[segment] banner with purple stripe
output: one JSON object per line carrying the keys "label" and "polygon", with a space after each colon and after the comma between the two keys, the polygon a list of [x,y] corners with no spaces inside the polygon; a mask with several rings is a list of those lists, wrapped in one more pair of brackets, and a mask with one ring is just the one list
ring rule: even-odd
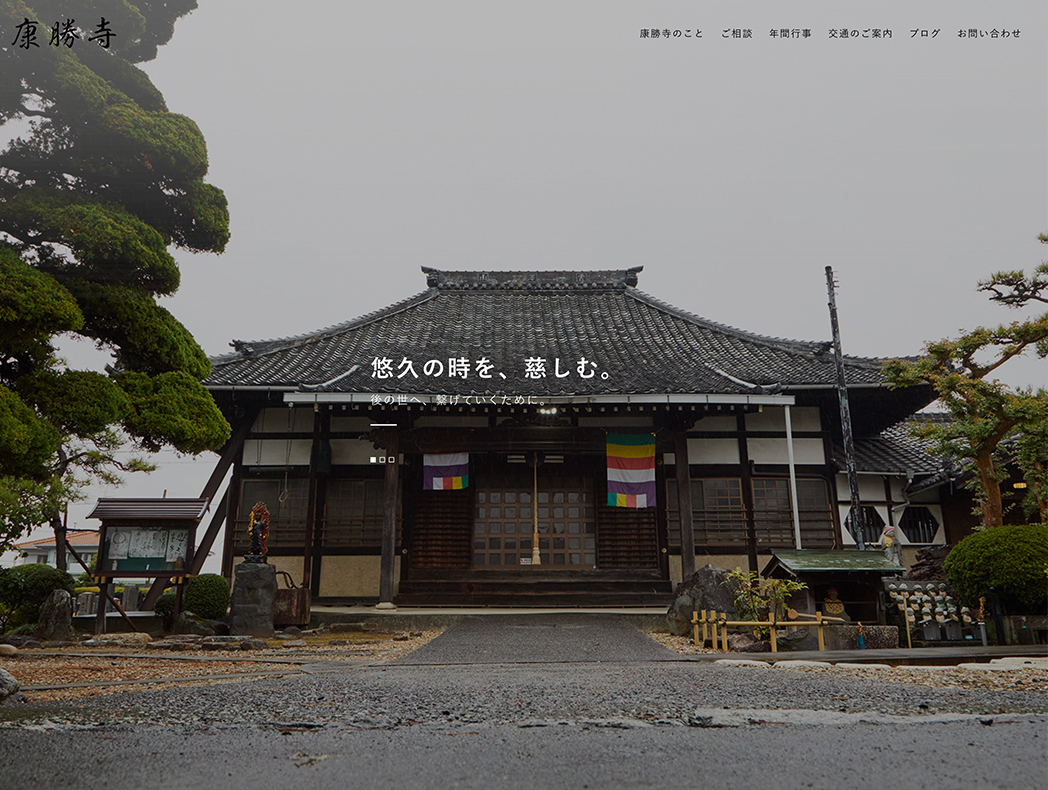
{"label": "banner with purple stripe", "polygon": [[655,460],[655,438],[653,434],[607,434],[607,471],[608,487],[607,504],[614,507],[647,508],[656,506]]}
{"label": "banner with purple stripe", "polygon": [[460,489],[468,487],[468,475],[469,453],[447,453],[445,454],[424,454],[423,475],[423,490],[449,490]]}

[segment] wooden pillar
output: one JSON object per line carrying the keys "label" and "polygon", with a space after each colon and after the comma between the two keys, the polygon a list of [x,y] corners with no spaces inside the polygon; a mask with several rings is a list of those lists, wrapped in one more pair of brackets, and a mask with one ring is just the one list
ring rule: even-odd
{"label": "wooden pillar", "polygon": [[396,524],[398,488],[398,438],[395,429],[391,434],[384,451],[387,457],[384,482],[384,503],[380,574],[379,606],[383,608],[392,608],[395,591],[394,576],[395,564]]}
{"label": "wooden pillar", "polygon": [[326,490],[326,481],[330,472],[331,462],[330,441],[329,437],[330,415],[326,408],[315,407],[310,463],[306,532],[303,548],[303,574],[301,585],[310,590],[312,595],[318,595],[322,560],[322,529],[325,510]]}
{"label": "wooden pillar", "polygon": [[755,516],[755,509],[751,471],[746,434],[745,414],[740,412],[736,414],[739,439],[739,450],[741,473],[741,487],[746,521],[748,562],[750,571],[758,571],[757,542]]}
{"label": "wooden pillar", "polygon": [[101,635],[106,633],[106,612],[108,600],[106,593],[109,585],[108,580],[101,580],[99,584],[98,605],[96,612],[95,635]]}
{"label": "wooden pillar", "polygon": [[692,492],[690,486],[690,472],[686,428],[682,424],[674,429],[674,446],[675,470],[677,485],[681,540],[682,579],[686,581],[695,571],[696,562],[693,517]]}
{"label": "wooden pillar", "polygon": [[664,579],[670,579],[668,564],[668,552],[669,542],[668,538],[667,505],[661,501],[667,490],[664,460],[664,452],[657,455],[655,472],[656,476],[656,488],[661,506],[656,507],[656,529],[660,576]]}

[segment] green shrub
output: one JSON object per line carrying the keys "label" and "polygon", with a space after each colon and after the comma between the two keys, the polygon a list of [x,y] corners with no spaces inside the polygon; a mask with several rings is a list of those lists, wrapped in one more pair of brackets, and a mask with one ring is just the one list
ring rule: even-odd
{"label": "green shrub", "polygon": [[161,620],[165,631],[169,631],[173,623],[176,600],[176,593],[171,590],[167,590],[158,597],[154,605],[154,612]]}
{"label": "green shrub", "polygon": [[182,603],[182,608],[206,619],[216,620],[225,617],[229,605],[230,597],[230,589],[227,580],[222,576],[215,574],[203,574],[189,580],[185,588]]}
{"label": "green shrub", "polygon": [[34,563],[16,566],[8,569],[0,569],[0,606],[4,609],[6,616],[5,628],[37,623],[41,606],[50,594],[56,590],[63,589],[73,595],[76,583],[69,574],[47,565]]}
{"label": "green shrub", "polygon": [[967,536],[950,553],[944,563],[948,582],[957,593],[962,602],[972,607],[978,607],[978,597],[988,595],[990,588],[994,586],[1009,614],[1040,614],[1048,610],[1048,597],[1045,580],[1045,568],[1048,561],[1048,526],[1034,524],[1030,525],[1001,525]]}

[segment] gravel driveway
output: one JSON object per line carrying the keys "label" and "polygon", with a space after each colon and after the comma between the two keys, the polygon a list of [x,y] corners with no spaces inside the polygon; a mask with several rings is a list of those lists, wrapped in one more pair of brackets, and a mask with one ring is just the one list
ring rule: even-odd
{"label": "gravel driveway", "polygon": [[1048,696],[1021,691],[937,688],[775,668],[728,667],[684,661],[616,618],[557,615],[464,621],[413,654],[389,664],[352,669],[330,662],[305,675],[184,690],[164,689],[20,711],[0,728],[0,760],[6,783],[22,788],[90,785],[135,786],[162,774],[165,787],[244,788],[308,783],[310,787],[489,788],[674,787],[694,784],[722,788],[860,787],[865,788],[1043,788],[1048,785]]}

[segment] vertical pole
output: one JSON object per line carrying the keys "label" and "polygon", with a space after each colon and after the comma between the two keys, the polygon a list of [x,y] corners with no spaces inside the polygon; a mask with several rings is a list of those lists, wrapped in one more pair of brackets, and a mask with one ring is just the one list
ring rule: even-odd
{"label": "vertical pole", "polygon": [[674,433],[675,472],[677,485],[679,518],[681,537],[682,580],[687,581],[695,572],[696,559],[692,494],[690,484],[690,469],[686,431],[683,426],[678,426]]}
{"label": "vertical pole", "polygon": [[788,403],[785,407],[785,419],[790,486],[790,491],[792,510],[792,516],[796,548],[800,550],[802,546],[801,530],[799,518],[799,511],[793,439],[791,416],[791,407]]}
{"label": "vertical pole", "polygon": [[99,582],[98,607],[96,612],[95,635],[101,635],[105,633],[106,623],[106,612],[108,600],[107,595],[108,581],[104,579]]}
{"label": "vertical pole", "polygon": [[826,266],[826,272],[834,350],[838,393],[839,397],[844,450],[851,497],[851,517],[858,550],[865,550],[864,519],[860,504],[849,401],[848,397],[835,298],[835,285],[832,267]]}
{"label": "vertical pole", "polygon": [[749,570],[753,572],[759,571],[757,548],[756,517],[755,502],[751,469],[748,452],[748,443],[746,432],[745,415],[739,411],[736,415],[738,437],[742,495],[746,527],[746,535],[748,562]]}
{"label": "vertical pole", "polygon": [[381,551],[379,602],[378,608],[396,608],[393,602],[394,594],[394,585],[397,502],[398,492],[398,437],[396,429],[392,429],[384,451],[388,457],[385,468],[383,525]]}
{"label": "vertical pole", "polygon": [[536,450],[534,454],[533,477],[533,495],[532,499],[533,529],[532,565],[537,566],[541,565],[541,558],[539,544],[538,518],[537,513],[538,508],[537,489],[538,452]]}

